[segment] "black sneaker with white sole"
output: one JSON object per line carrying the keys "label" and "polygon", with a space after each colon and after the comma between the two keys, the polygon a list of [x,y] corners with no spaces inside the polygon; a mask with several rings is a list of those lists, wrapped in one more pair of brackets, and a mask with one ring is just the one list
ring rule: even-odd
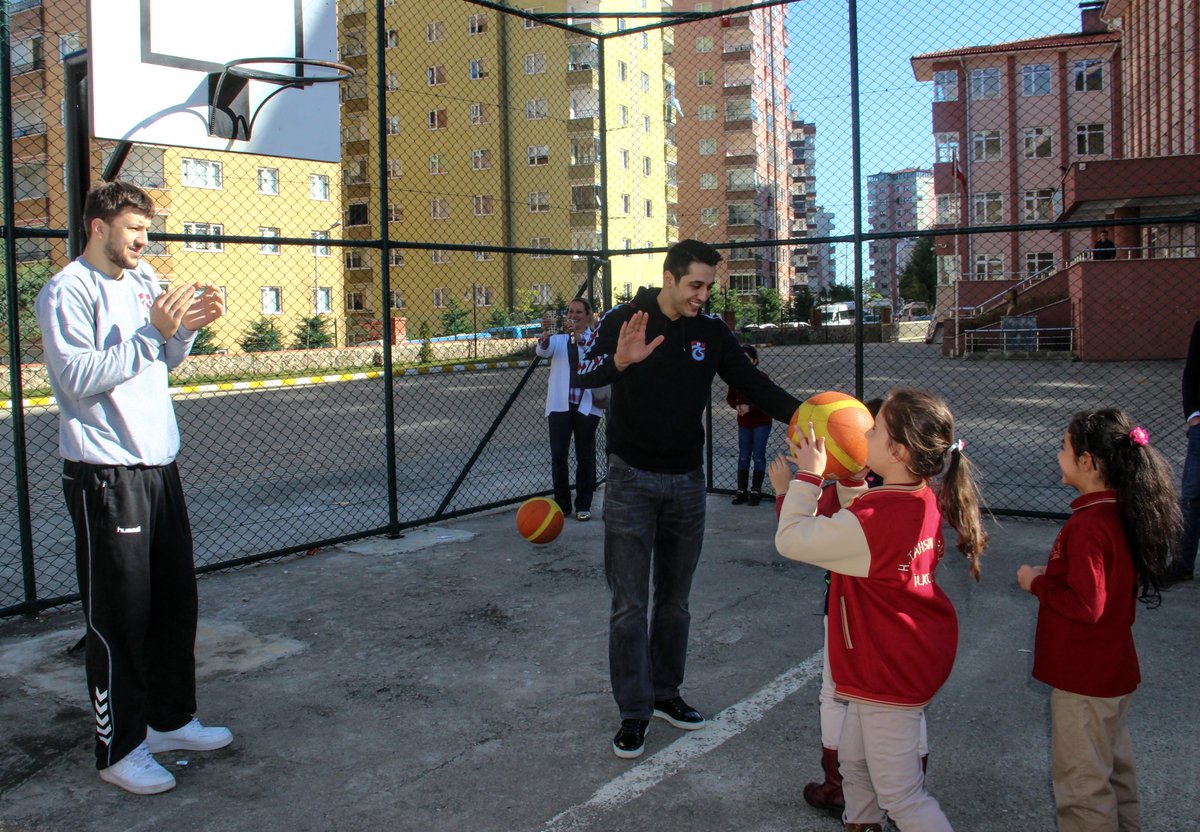
{"label": "black sneaker with white sole", "polygon": [[623,719],[620,728],[613,741],[613,749],[616,756],[625,759],[633,759],[641,756],[644,751],[645,738],[650,720],[632,719]]}
{"label": "black sneaker with white sole", "polygon": [[685,730],[695,730],[701,728],[705,725],[705,719],[698,711],[687,704],[682,698],[677,696],[671,699],[656,702],[654,708],[654,716],[665,720],[675,727]]}

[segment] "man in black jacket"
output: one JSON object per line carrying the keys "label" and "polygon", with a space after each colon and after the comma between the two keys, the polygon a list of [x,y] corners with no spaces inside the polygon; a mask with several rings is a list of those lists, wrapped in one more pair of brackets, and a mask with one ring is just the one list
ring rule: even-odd
{"label": "man in black jacket", "polygon": [[[690,621],[689,594],[702,543],[706,503],[706,486],[703,464],[704,427],[702,419],[716,374],[780,422],[789,421],[799,402],[751,364],[730,329],[719,318],[704,314],[721,256],[713,247],[692,239],[673,244],[666,255],[662,289],[641,288],[633,301],[611,309],[583,347],[577,380],[584,388],[611,384],[611,402],[607,422],[608,465],[605,504],[605,571],[612,598],[609,647],[611,682],[623,724],[612,745],[617,756],[631,759],[642,755],[646,730],[652,715],[688,731],[702,727],[705,718],[681,698]],[[653,579],[653,614],[648,623],[651,575]]]}
{"label": "man in black jacket", "polygon": [[1200,322],[1196,322],[1192,332],[1186,361],[1182,376],[1182,391],[1183,411],[1187,426],[1187,449],[1182,476],[1181,499],[1184,522],[1184,531],[1177,558],[1167,567],[1166,581],[1168,585],[1193,578],[1198,542],[1200,538]]}

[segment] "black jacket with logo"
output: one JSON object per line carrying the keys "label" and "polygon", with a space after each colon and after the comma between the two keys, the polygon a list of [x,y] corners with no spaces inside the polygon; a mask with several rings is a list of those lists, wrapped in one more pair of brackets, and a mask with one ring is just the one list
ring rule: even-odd
{"label": "black jacket with logo", "polygon": [[[642,288],[633,301],[612,308],[582,346],[577,383],[588,388],[611,384],[612,394],[607,419],[607,449],[634,467],[660,473],[684,473],[702,466],[705,434],[703,415],[709,403],[714,374],[719,376],[779,422],[788,422],[800,402],[773,382],[749,361],[732,332],[720,318],[710,315],[669,319],[658,306],[659,289]],[[623,372],[616,370],[615,357],[620,327],[638,311],[648,312],[646,342],[662,335],[665,339],[644,361],[630,365]]]}

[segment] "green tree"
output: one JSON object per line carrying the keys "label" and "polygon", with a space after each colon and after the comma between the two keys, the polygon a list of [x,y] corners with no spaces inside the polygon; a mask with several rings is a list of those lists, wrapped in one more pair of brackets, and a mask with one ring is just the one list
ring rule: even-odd
{"label": "green tree", "polygon": [[422,320],[419,327],[419,337],[421,341],[421,346],[418,352],[418,362],[424,364],[432,363],[433,357],[433,350],[431,342],[431,329],[428,320]]}
{"label": "green tree", "polygon": [[[43,287],[56,272],[54,265],[48,260],[21,264],[17,266],[17,309],[22,341],[26,344],[40,344],[41,333],[36,321],[35,308],[36,297]],[[7,299],[0,291],[0,326],[6,326],[8,318]],[[0,274],[4,270],[0,266]]]}
{"label": "green tree", "polygon": [[782,302],[778,291],[774,288],[760,287],[757,294],[757,302],[759,318],[759,322],[779,323]]}
{"label": "green tree", "polygon": [[204,355],[215,354],[219,349],[211,330],[209,327],[204,327],[197,331],[196,336],[189,354],[196,355]]}
{"label": "green tree", "polygon": [[319,315],[303,318],[295,330],[292,349],[313,349],[326,348],[334,346],[333,337],[327,327],[327,320]]}
{"label": "green tree", "polygon": [[811,290],[805,285],[794,292],[787,311],[787,319],[793,321],[801,321],[806,322],[810,321],[814,299]]}
{"label": "green tree", "polygon": [[239,343],[242,349],[247,352],[256,352],[279,351],[283,349],[282,338],[280,333],[274,322],[264,317],[259,319],[252,324],[246,334]]}
{"label": "green tree", "polygon": [[936,297],[936,259],[932,237],[921,237],[913,249],[909,260],[899,277],[899,291],[906,301],[925,301],[932,306]]}
{"label": "green tree", "polygon": [[470,311],[456,301],[452,296],[448,301],[446,311],[442,313],[442,334],[447,335],[453,335],[470,331]]}
{"label": "green tree", "polygon": [[509,326],[514,323],[513,313],[506,308],[502,307],[497,307],[492,310],[487,320],[485,325],[490,328]]}

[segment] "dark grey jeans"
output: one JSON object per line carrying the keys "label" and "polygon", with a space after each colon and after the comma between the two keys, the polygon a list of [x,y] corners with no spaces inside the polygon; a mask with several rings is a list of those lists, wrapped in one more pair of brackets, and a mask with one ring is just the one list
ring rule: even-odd
{"label": "dark grey jeans", "polygon": [[[606,580],[612,593],[609,648],[611,684],[622,718],[651,719],[655,701],[677,696],[684,677],[690,621],[689,598],[693,575],[700,556],[705,523],[706,485],[702,468],[682,474],[659,474],[632,467],[615,455],[609,456],[604,507]],[[649,609],[653,579],[653,609]]]}

